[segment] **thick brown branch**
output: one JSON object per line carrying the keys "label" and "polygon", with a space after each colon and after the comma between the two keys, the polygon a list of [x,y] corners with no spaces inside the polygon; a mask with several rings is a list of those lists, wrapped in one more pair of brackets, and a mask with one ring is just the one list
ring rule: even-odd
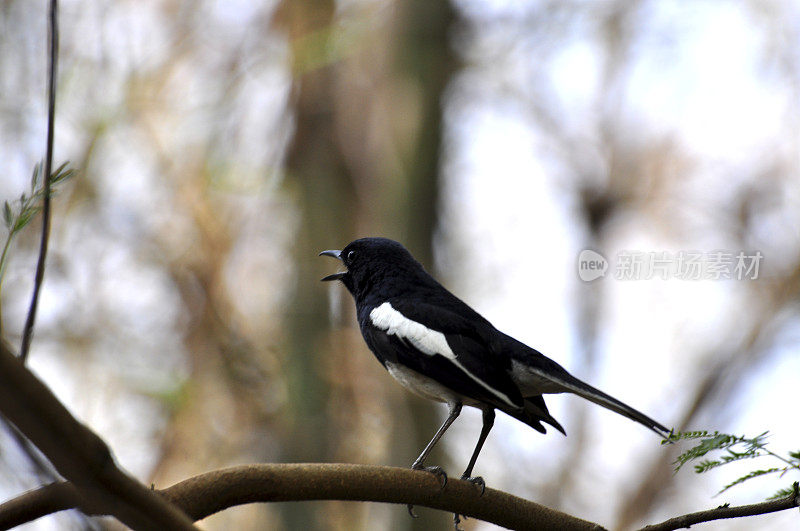
{"label": "thick brown branch", "polygon": [[[345,464],[259,464],[218,470],[193,477],[158,492],[197,521],[232,506],[257,502],[328,500],[368,501],[418,505],[462,514],[513,529],[603,530],[601,526],[488,487],[482,497],[474,484],[451,478],[443,489],[437,479],[429,473],[401,468]],[[59,510],[70,508],[77,502],[78,490],[68,483],[55,483],[27,493],[0,506],[0,527],[19,524]]]}
{"label": "thick brown branch", "polygon": [[63,477],[71,481],[81,491],[77,506],[86,512],[95,512],[100,508],[133,528],[193,529],[191,522],[186,516],[117,467],[105,442],[88,428],[76,420],[43,383],[24,366],[4,341],[0,341],[0,412],[40,449]]}
{"label": "thick brown branch", "polygon": [[644,527],[641,531],[666,531],[687,528],[694,524],[716,520],[759,515],[800,507],[800,497],[794,495],[785,498],[754,504],[731,507],[727,506],[722,506],[712,509],[688,514],[672,518],[661,523]]}

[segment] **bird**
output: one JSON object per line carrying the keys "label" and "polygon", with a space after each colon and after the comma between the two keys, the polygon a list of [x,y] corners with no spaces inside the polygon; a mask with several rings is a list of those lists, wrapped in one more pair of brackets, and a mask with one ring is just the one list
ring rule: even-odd
{"label": "bird", "polygon": [[392,377],[409,390],[421,396],[447,405],[449,415],[410,467],[437,475],[445,486],[447,475],[440,466],[425,466],[426,458],[466,405],[482,411],[482,426],[478,440],[461,479],[476,484],[484,493],[486,484],[481,476],[471,476],[479,454],[493,426],[497,409],[540,432],[546,433],[545,423],[566,436],[563,426],[550,414],[543,398],[545,394],[572,393],[639,423],[664,439],[672,431],[648,416],[573,376],[560,365],[533,348],[500,331],[481,315],[435,280],[401,243],[383,237],[369,237],[355,240],[340,250],[324,250],[319,255],[337,258],[344,266],[344,270],[324,277],[321,281],[340,281],[354,298],[358,324],[367,346]]}

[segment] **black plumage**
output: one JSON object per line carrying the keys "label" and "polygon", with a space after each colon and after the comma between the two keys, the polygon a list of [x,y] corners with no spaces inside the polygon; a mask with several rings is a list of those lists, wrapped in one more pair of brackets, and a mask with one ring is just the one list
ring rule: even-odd
{"label": "black plumage", "polygon": [[354,297],[360,329],[367,345],[392,376],[409,389],[428,398],[447,403],[449,416],[413,464],[414,469],[427,469],[447,479],[440,467],[424,467],[425,458],[466,404],[483,410],[483,427],[477,444],[462,478],[483,486],[483,479],[470,477],[478,455],[492,426],[496,408],[545,434],[545,423],[565,434],[563,427],[549,414],[542,394],[571,392],[635,421],[664,437],[670,432],[666,427],[644,414],[572,376],[562,367],[536,350],[499,331],[488,321],[432,278],[401,244],[385,238],[363,238],[352,242],[340,251],[324,251],[320,254],[340,259],[347,270],[325,277],[322,281],[340,280]]}

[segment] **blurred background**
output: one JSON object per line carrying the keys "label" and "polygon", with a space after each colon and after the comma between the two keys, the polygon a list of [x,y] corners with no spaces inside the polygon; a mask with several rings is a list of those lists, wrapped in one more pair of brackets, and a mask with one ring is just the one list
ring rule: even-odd
{"label": "blurred background", "polygon": [[[56,198],[49,259],[30,365],[75,413],[108,440],[121,464],[142,480],[161,488],[200,472],[240,463],[336,461],[409,466],[445,416],[444,406],[416,399],[394,383],[363,345],[345,288],[317,282],[339,266],[317,253],[372,234],[401,240],[432,273],[505,332],[539,349],[578,376],[675,428],[717,430],[753,436],[769,429],[774,451],[798,450],[797,387],[800,377],[800,5],[791,1],[638,1],[368,0],[260,2],[163,0],[100,2],[66,0],[60,3],[61,41],[55,164],[69,160],[78,173]],[[545,437],[501,414],[475,469],[489,485],[619,530],[718,505],[756,503],[799,478],[756,480],[713,498],[718,489],[760,463],[698,476],[688,468],[674,475],[670,464],[680,449],[662,447],[652,432],[573,396],[551,396],[547,404],[570,436],[551,431]],[[44,150],[46,119],[46,1],[0,1],[0,200],[19,198]],[[422,508],[414,521],[402,506],[321,502],[260,505],[232,509],[199,523],[205,529],[451,529],[451,516]],[[720,252],[763,253],[757,279],[615,278],[615,257],[622,253]],[[39,227],[35,222],[14,244],[2,295],[3,336],[18,346],[32,283]],[[478,410],[464,412],[430,461],[460,474],[481,429]],[[28,461],[4,429],[0,438],[0,500],[40,484]],[[796,510],[704,526],[708,529],[797,529]],[[113,524],[66,513],[38,520],[30,529],[99,529]],[[578,277],[578,254],[592,248],[610,261],[608,274],[589,283]],[[469,529],[492,528],[469,519]]]}

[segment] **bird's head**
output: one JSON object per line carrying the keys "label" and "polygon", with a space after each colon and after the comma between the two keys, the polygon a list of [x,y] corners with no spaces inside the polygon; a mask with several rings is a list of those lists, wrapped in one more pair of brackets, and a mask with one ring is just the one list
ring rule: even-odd
{"label": "bird's head", "polygon": [[363,238],[351,242],[341,250],[328,250],[321,252],[320,256],[330,256],[341,260],[347,270],[326,276],[321,281],[329,281],[340,280],[357,300],[379,284],[381,280],[400,275],[408,275],[413,278],[425,270],[400,243],[386,238]]}

